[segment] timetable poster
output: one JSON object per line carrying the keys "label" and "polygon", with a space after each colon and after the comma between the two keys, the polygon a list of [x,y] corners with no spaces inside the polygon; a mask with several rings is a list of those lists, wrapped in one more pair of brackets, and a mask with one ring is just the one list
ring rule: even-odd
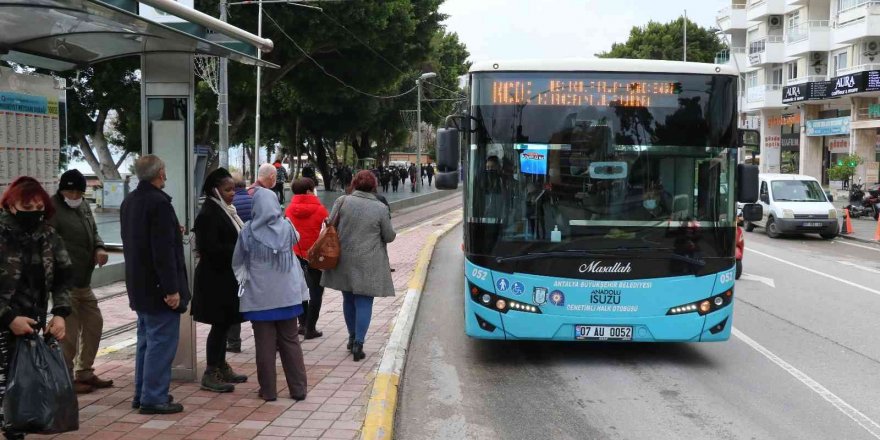
{"label": "timetable poster", "polygon": [[[38,94],[21,91],[6,90],[0,83],[0,163],[0,185],[6,186],[20,176],[26,175],[36,178],[51,194],[57,186],[58,167],[60,151],[60,141],[59,100],[51,95],[54,88],[39,83],[31,87],[44,91]],[[33,81],[47,83],[46,77],[28,78]]]}

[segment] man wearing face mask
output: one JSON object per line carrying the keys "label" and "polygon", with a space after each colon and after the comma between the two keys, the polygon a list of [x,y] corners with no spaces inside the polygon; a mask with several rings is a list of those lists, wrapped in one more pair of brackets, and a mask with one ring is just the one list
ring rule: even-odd
{"label": "man wearing face mask", "polygon": [[169,393],[172,363],[177,350],[179,339],[180,314],[186,312],[191,297],[183,254],[183,232],[173,207],[171,197],[164,192],[167,176],[164,162],[155,155],[144,155],[134,164],[139,183],[137,188],[126,197],[121,206],[121,234],[125,259],[126,283],[130,306],[137,314],[137,344],[135,364],[135,387],[132,408],[139,408],[141,414],[169,414],[183,412],[183,406],[173,401]]}
{"label": "man wearing face mask", "polygon": [[77,393],[89,393],[95,389],[112,387],[113,380],[102,380],[95,375],[93,365],[98,350],[103,328],[103,318],[96,298],[90,286],[95,265],[102,266],[107,263],[108,257],[103,241],[98,233],[95,220],[88,203],[83,196],[86,189],[86,178],[77,170],[69,170],[61,176],[57,193],[51,198],[56,214],[49,222],[56,230],[63,240],[72,261],[73,287],[71,294],[72,313],[67,319],[67,337],[62,343],[65,359],[74,381],[74,387]]}
{"label": "man wearing face mask", "polygon": [[668,208],[667,198],[665,193],[659,184],[650,184],[645,190],[643,195],[642,204],[636,215],[637,219],[644,220],[666,219],[670,212]]}

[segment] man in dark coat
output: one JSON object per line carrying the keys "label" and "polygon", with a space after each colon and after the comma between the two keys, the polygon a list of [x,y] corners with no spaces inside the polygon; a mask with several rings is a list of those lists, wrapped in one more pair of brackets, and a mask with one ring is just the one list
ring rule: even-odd
{"label": "man in dark coat", "polygon": [[426,164],[426,169],[428,182],[428,186],[432,186],[432,181],[435,174],[435,172],[434,168],[432,164],[428,164],[427,166]]}
{"label": "man in dark coat", "polygon": [[169,414],[183,412],[183,406],[170,400],[169,392],[172,363],[177,350],[179,338],[180,314],[186,311],[191,295],[189,291],[184,260],[182,229],[168,195],[162,191],[167,179],[164,162],[155,155],[144,155],[136,161],[135,169],[139,182],[137,189],[128,195],[121,206],[121,234],[125,259],[126,281],[130,306],[137,314],[137,344],[135,374],[135,394],[131,407],[140,409],[140,414]]}

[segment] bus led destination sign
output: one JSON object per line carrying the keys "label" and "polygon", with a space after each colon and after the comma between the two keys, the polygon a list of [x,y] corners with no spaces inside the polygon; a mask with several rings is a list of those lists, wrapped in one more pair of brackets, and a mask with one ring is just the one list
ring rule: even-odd
{"label": "bus led destination sign", "polygon": [[491,105],[526,105],[553,106],[602,106],[625,107],[648,107],[661,105],[668,106],[677,106],[677,96],[681,91],[680,83],[666,81],[644,80],[571,80],[538,79],[534,80],[517,80],[491,81]]}

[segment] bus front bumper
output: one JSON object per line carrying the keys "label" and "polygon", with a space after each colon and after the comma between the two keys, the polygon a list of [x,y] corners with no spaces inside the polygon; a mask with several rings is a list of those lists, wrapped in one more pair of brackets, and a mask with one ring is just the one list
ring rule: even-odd
{"label": "bus front bumper", "polygon": [[465,329],[468,336],[481,339],[516,340],[582,341],[575,337],[575,328],[579,325],[604,326],[625,326],[632,327],[632,340],[614,342],[700,342],[723,341],[729,339],[732,326],[732,307],[728,306],[703,316],[696,313],[691,313],[674,316],[630,317],[601,317],[536,314],[510,310],[504,314],[469,301],[465,301]]}

